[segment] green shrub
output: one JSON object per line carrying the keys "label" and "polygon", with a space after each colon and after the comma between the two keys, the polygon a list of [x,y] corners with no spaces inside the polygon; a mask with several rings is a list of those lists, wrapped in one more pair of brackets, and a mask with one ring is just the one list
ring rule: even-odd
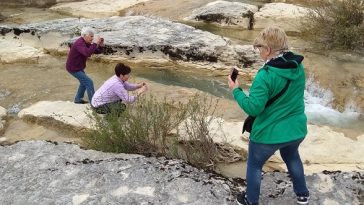
{"label": "green shrub", "polygon": [[184,158],[191,163],[197,166],[204,167],[213,166],[217,158],[218,154],[218,149],[217,145],[213,142],[214,133],[210,131],[210,126],[215,118],[214,119],[216,109],[218,102],[211,99],[205,98],[207,97],[198,99],[198,95],[188,103],[189,107],[187,110],[187,119],[183,121],[179,127],[180,135],[181,139],[183,139],[178,142],[181,144],[183,151],[183,155],[176,155],[180,158]]}
{"label": "green shrub", "polygon": [[364,43],[364,0],[333,0],[329,1],[317,1],[317,5],[307,14],[301,30],[307,37],[329,49],[333,48],[344,49],[352,49],[360,51],[363,51]]}
{"label": "green shrub", "polygon": [[[186,103],[168,101],[165,99],[159,102],[154,96],[146,96],[139,98],[137,102],[127,106],[126,110],[120,114],[117,108],[111,108],[112,112],[107,115],[100,115],[94,112],[90,116],[95,122],[95,129],[87,133],[83,139],[87,147],[98,150],[107,152],[145,154],[148,155],[157,155],[162,154],[166,156],[183,158],[198,166],[203,166],[207,164],[211,164],[216,156],[216,146],[212,140],[210,131],[207,130],[212,118],[207,117],[214,115],[217,102],[214,105],[213,100],[208,101],[207,97],[203,97],[196,95]],[[183,139],[187,138],[190,140],[181,140],[179,129],[184,131]],[[182,149],[184,154],[180,155]]]}

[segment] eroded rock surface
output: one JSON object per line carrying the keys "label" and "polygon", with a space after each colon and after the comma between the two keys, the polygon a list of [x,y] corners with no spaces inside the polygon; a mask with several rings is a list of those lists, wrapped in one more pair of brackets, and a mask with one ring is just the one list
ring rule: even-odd
{"label": "eroded rock surface", "polygon": [[[360,135],[355,139],[351,139],[347,137],[342,133],[337,132],[326,126],[308,125],[308,135],[300,147],[300,152],[302,160],[307,164],[306,168],[310,173],[325,169],[325,165],[330,165],[331,170],[337,167],[343,167],[343,170],[349,171],[352,170],[364,170],[364,160],[362,156],[362,152],[364,143],[364,135]],[[37,122],[45,126],[59,126],[65,128],[71,128],[77,130],[91,129],[93,121],[89,118],[90,106],[86,105],[75,104],[71,102],[59,101],[41,101],[19,112],[18,116],[28,121]],[[225,150],[231,152],[227,155],[232,157],[225,161],[233,162],[239,160],[245,160],[246,156],[239,155],[233,150],[242,150],[246,153],[248,146],[249,133],[240,134],[243,122],[230,122],[216,117],[212,122],[209,129],[212,134],[213,140],[217,143],[225,146]],[[286,169],[278,152],[268,161],[281,164],[282,170]],[[188,139],[183,134],[183,128],[179,132],[184,136],[181,140]]]}
{"label": "eroded rock surface", "polygon": [[4,128],[5,122],[5,120],[3,119],[7,114],[7,113],[6,109],[0,106],[0,132],[1,134]]}
{"label": "eroded rock surface", "polygon": [[[116,154],[106,153],[90,150],[84,150],[75,145],[62,143],[51,143],[43,141],[24,141],[8,146],[0,146],[0,204],[7,204],[134,204],[170,204],[219,205],[223,204],[228,205],[236,204],[235,199],[236,193],[244,189],[245,182],[236,183],[224,178],[190,166],[179,160],[168,160],[164,158],[148,158],[138,155]],[[331,205],[335,204],[346,205],[358,205],[362,203],[364,198],[363,181],[364,172],[353,172],[347,173],[326,171],[322,173],[307,176],[307,184],[311,194],[310,205]],[[279,205],[291,205],[296,203],[291,181],[286,173],[273,172],[264,174],[263,178],[260,204]]]}
{"label": "eroded rock surface", "polygon": [[42,51],[30,46],[21,44],[21,43],[14,41],[0,39],[0,63],[4,63],[25,62],[36,62],[39,58],[45,54]]}
{"label": "eroded rock surface", "polygon": [[218,205],[225,204],[234,204],[233,190],[238,187],[225,179],[205,172],[177,160],[169,160],[162,158],[146,158],[139,155],[111,154],[88,150],[82,150],[78,146],[62,143],[57,145],[42,141],[26,141],[10,146],[0,148],[0,178],[2,182],[0,186],[0,204],[46,204],[50,203],[61,204],[168,204],[214,204]]}
{"label": "eroded rock surface", "polygon": [[[42,40],[42,36],[46,36],[50,33],[57,33],[62,35],[68,37],[69,41],[59,40],[58,46],[63,45],[63,51],[67,51],[67,44],[72,43],[79,34],[80,30],[83,26],[89,26],[94,27],[105,40],[106,47],[104,54],[108,57],[113,59],[126,58],[132,59],[136,58],[149,59],[163,59],[193,63],[195,65],[200,65],[210,69],[231,69],[226,66],[235,65],[239,65],[250,66],[258,61],[258,55],[251,46],[234,46],[229,39],[196,29],[190,26],[165,20],[149,18],[141,16],[131,16],[127,17],[115,17],[103,19],[67,19],[38,23],[23,25],[18,27],[0,26],[0,32],[4,35],[8,36],[15,35],[20,36],[25,35],[29,36],[33,35],[34,41]],[[57,41],[57,38],[53,38],[51,42]],[[59,50],[57,46],[52,49]]]}
{"label": "eroded rock surface", "polygon": [[52,127],[53,126],[57,127],[70,128],[79,131],[79,130],[92,129],[93,123],[89,116],[91,112],[91,108],[89,104],[76,104],[72,102],[68,101],[41,101],[29,107],[22,110],[18,114],[19,118],[21,118],[27,121],[36,122],[48,126]]}
{"label": "eroded rock surface", "polygon": [[274,25],[278,26],[282,28],[287,32],[288,31],[295,32],[299,32],[300,23],[303,18],[309,10],[307,8],[291,4],[281,3],[270,3],[265,5],[257,11],[254,15],[254,29],[262,29],[268,26]]}
{"label": "eroded rock surface", "polygon": [[132,6],[139,3],[145,2],[150,0],[86,0],[86,1],[66,3],[58,4],[50,8],[52,10],[71,15],[76,16],[91,18],[103,17],[114,16],[118,16],[122,10]]}
{"label": "eroded rock surface", "polygon": [[203,7],[193,10],[192,15],[184,19],[187,20],[195,20],[216,23],[222,25],[236,25],[248,29],[263,29],[268,26],[275,25],[280,27],[289,32],[299,32],[300,23],[303,17],[308,13],[309,9],[304,7],[294,5],[285,3],[270,3],[266,4],[259,10],[257,6],[238,2],[216,1],[208,4]]}
{"label": "eroded rock surface", "polygon": [[217,23],[223,25],[233,25],[242,27],[248,29],[252,28],[253,24],[253,17],[254,13],[258,11],[258,6],[237,2],[220,1],[216,1],[208,4],[200,8],[193,10],[191,15],[184,20],[194,20],[207,22],[212,23]]}
{"label": "eroded rock surface", "polygon": [[45,7],[53,5],[57,3],[67,2],[78,1],[82,1],[80,0],[1,0],[0,5],[4,5],[19,6],[32,6],[41,7]]}

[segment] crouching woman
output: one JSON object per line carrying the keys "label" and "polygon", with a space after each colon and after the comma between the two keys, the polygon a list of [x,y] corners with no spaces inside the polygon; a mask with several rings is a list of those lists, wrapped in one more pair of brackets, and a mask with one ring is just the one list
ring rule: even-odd
{"label": "crouching woman", "polygon": [[[102,114],[110,114],[114,109],[118,112],[122,113],[125,109],[125,104],[129,104],[135,102],[140,95],[144,93],[147,89],[146,83],[132,84],[127,82],[130,76],[131,71],[130,67],[122,63],[118,63],[115,67],[115,74],[106,81],[103,84],[95,93],[92,99],[91,105],[97,113]],[[133,91],[136,90],[136,95],[129,95],[127,91]]]}

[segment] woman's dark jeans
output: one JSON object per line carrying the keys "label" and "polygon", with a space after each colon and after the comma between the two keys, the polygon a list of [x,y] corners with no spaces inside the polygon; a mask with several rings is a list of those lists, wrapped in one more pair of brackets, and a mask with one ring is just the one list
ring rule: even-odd
{"label": "woman's dark jeans", "polygon": [[298,148],[303,139],[299,139],[294,141],[285,143],[277,144],[263,144],[257,143],[250,141],[249,144],[248,156],[247,169],[247,188],[246,195],[249,202],[254,203],[258,203],[259,199],[261,182],[261,174],[262,168],[264,164],[275,152],[275,151],[280,150],[280,154],[286,165],[293,182],[293,188],[295,193],[299,195],[309,193],[306,184],[304,173],[303,165],[299,155]]}

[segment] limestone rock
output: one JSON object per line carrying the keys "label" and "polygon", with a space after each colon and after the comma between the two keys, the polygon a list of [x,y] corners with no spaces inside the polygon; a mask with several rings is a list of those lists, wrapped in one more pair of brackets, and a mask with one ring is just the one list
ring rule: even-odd
{"label": "limestone rock", "polygon": [[21,6],[31,6],[44,7],[55,4],[58,1],[56,0],[35,0],[37,1],[31,0],[2,0],[0,3],[0,5],[4,5]]}
{"label": "limestone rock", "polygon": [[[311,164],[327,164],[332,165],[339,164],[346,164],[354,169],[352,165],[364,165],[364,160],[362,156],[362,151],[364,147],[364,135],[358,136],[356,140],[345,137],[343,133],[337,132],[326,126],[308,125],[308,134],[303,142],[300,147],[300,153],[302,161]],[[283,163],[282,159],[280,157],[278,152],[269,160],[271,161]],[[325,165],[320,167],[324,169]],[[309,166],[304,168],[310,168]],[[314,167],[311,168],[315,169]]]}
{"label": "limestone rock", "polygon": [[[362,151],[364,148],[364,135],[360,136],[355,140],[345,137],[343,133],[335,132],[331,128],[324,126],[323,127],[315,125],[308,125],[308,134],[300,147],[300,154],[303,162],[308,162],[311,164],[342,164],[353,165],[351,170],[357,170],[357,168],[353,168],[355,166],[364,164],[364,159],[362,156]],[[212,133],[213,139],[216,143],[227,143],[232,146],[247,151],[248,145],[249,133],[241,134],[243,122],[229,122],[219,118],[213,120],[208,130]],[[278,152],[268,161],[283,163],[283,162]],[[243,160],[246,156],[242,156]],[[320,167],[324,169],[324,166]]]}
{"label": "limestone rock", "polygon": [[223,25],[232,25],[242,27],[247,29],[252,26],[253,14],[258,11],[258,6],[238,2],[218,1],[208,3],[208,4],[200,8],[196,9],[192,11],[192,15],[184,19],[187,20],[194,20],[207,22],[212,23],[217,23]]}
{"label": "limestone rock", "polygon": [[88,104],[76,104],[72,102],[66,101],[40,101],[33,105],[20,111],[18,114],[19,118],[26,120],[31,121],[50,126],[50,127],[55,126],[74,129],[76,130],[93,129],[93,123],[89,117],[91,109]]}
{"label": "limestone rock", "polygon": [[189,204],[210,204],[214,205],[233,204],[234,200],[233,190],[238,187],[225,179],[190,166],[179,160],[169,160],[162,158],[147,158],[137,155],[103,153],[91,150],[82,150],[77,146],[63,143],[55,144],[42,141],[26,141],[5,147],[0,147],[0,161],[2,165],[0,169],[0,204],[32,204],[41,202],[45,204],[51,203],[60,204]]}
{"label": "limestone rock", "polygon": [[6,121],[2,119],[7,115],[7,113],[6,109],[0,106],[0,133],[1,133],[4,127],[5,122]]}
{"label": "limestone rock", "polygon": [[4,63],[25,62],[35,62],[37,61],[39,57],[43,56],[43,52],[37,49],[30,46],[24,45],[18,42],[7,40],[0,39],[0,63]]}
{"label": "limestone rock", "polygon": [[[84,26],[89,26],[94,27],[105,40],[105,56],[102,58],[121,59],[164,59],[189,63],[211,69],[230,69],[230,65],[236,65],[243,64],[248,66],[254,64],[257,60],[257,55],[250,55],[253,51],[253,47],[240,47],[238,53],[236,48],[229,39],[196,29],[190,26],[165,20],[159,19],[149,18],[141,16],[130,16],[126,17],[114,17],[103,19],[66,19],[23,25],[18,27],[0,26],[0,33],[7,36],[11,36],[13,32],[19,35],[23,33],[28,33],[28,35],[34,35],[33,39],[42,41],[42,37],[50,33],[58,33],[71,39],[63,43],[63,48],[72,43],[79,34],[80,29]],[[240,49],[245,48],[246,56],[240,54],[245,52]],[[59,49],[58,47],[53,49]]]}
{"label": "limestone rock", "polygon": [[5,18],[0,12],[0,22],[4,20]]}
{"label": "limestone rock", "polygon": [[306,8],[298,6],[292,4],[280,3],[270,3],[264,5],[259,11],[254,14],[254,19],[255,23],[254,25],[254,29],[262,29],[268,26],[274,25],[278,26],[282,28],[286,31],[299,32],[300,20],[306,15],[309,10]]}
{"label": "limestone rock", "polygon": [[[244,189],[244,181],[232,183],[229,179],[195,168],[179,160],[173,160],[162,158],[147,158],[139,155],[115,154],[81,149],[75,145],[63,143],[51,143],[43,141],[24,141],[8,146],[0,146],[0,204],[36,204],[40,202],[47,204],[192,204],[231,205],[236,204],[235,195]],[[310,192],[310,204],[320,204],[324,205],[335,204],[360,204],[364,200],[362,181],[363,172],[325,172],[306,176],[308,188]],[[259,204],[282,205],[296,204],[296,200],[290,179],[286,173],[273,172],[263,174],[263,179]]]}
{"label": "limestone rock", "polygon": [[308,135],[302,145],[300,150],[304,159],[309,161],[313,163],[327,163],[338,164],[342,163],[353,164],[364,164],[363,152],[364,138],[363,134],[357,137],[357,139],[352,139],[345,137],[343,133],[337,132],[326,126],[322,126],[309,125],[308,128]]}
{"label": "limestone rock", "polygon": [[150,0],[86,0],[86,1],[67,3],[59,4],[54,6],[49,9],[70,15],[90,18],[96,18],[112,16],[118,16],[121,10],[125,9],[139,3],[145,2]]}
{"label": "limestone rock", "polygon": [[0,3],[0,5],[20,6],[24,6],[41,7],[47,7],[53,5],[57,3],[67,2],[82,1],[80,0],[1,0]]}
{"label": "limestone rock", "polygon": [[6,110],[6,109],[0,106],[0,119],[1,119],[6,116],[7,111]]}
{"label": "limestone rock", "polygon": [[[361,157],[364,143],[364,135],[360,136],[355,140],[345,137],[344,134],[337,132],[326,126],[308,125],[309,132],[305,139],[300,147],[300,152],[303,162],[310,164],[345,164],[353,170],[357,170],[356,166],[364,165],[364,159]],[[18,116],[23,119],[37,122],[45,126],[52,126],[69,127],[76,130],[93,129],[93,122],[89,113],[90,109],[89,105],[85,105],[75,104],[71,102],[59,101],[50,102],[48,101],[41,101],[19,112]],[[219,118],[214,118],[209,126],[209,130],[215,143],[222,145],[232,152],[227,155],[232,157],[226,161],[232,162],[238,160],[245,160],[247,156],[243,155],[238,156],[237,153],[246,153],[248,146],[249,133],[241,134],[243,122],[229,122]],[[284,163],[277,152],[269,161],[273,162]],[[182,135],[181,140],[188,140],[188,136],[184,134],[182,123],[179,132]],[[325,166],[317,167],[307,167],[315,171],[325,169]],[[192,123],[187,120],[187,124]]]}

